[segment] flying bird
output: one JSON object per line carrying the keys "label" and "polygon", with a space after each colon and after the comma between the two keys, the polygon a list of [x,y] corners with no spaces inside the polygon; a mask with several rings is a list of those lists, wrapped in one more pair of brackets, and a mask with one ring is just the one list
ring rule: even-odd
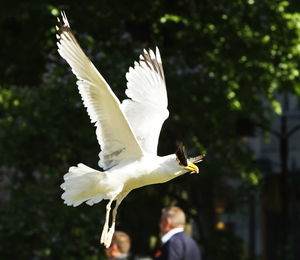
{"label": "flying bird", "polygon": [[[203,156],[188,159],[183,145],[179,143],[177,153],[165,156],[157,156],[158,140],[162,125],[169,115],[167,94],[164,75],[160,53],[158,48],[154,51],[143,51],[139,58],[129,70],[126,75],[127,82],[126,99],[120,102],[107,83],[81,48],[71,30],[66,14],[61,12],[61,21],[58,17],[59,26],[56,26],[58,52],[67,62],[76,76],[79,91],[92,123],[95,123],[97,139],[101,148],[99,165],[102,170],[97,170],[80,163],[76,166],[72,166],[64,176],[64,181],[61,187],[64,191],[62,195],[65,204],[76,207],[85,201],[89,206],[104,200],[109,200],[106,209],[105,222],[101,236],[100,242],[109,248],[115,228],[115,222],[118,208],[123,199],[134,189],[147,185],[166,182],[187,172],[198,173],[200,169],[194,164],[203,160]],[[117,201],[111,214],[112,201]]]}

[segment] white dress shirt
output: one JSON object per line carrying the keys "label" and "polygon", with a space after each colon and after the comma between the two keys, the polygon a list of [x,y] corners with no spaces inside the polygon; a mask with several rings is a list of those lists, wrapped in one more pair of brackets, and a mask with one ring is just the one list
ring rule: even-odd
{"label": "white dress shirt", "polygon": [[182,227],[177,227],[179,228],[175,228],[171,230],[162,236],[161,239],[162,242],[165,243],[174,235],[176,234],[184,231],[184,228]]}

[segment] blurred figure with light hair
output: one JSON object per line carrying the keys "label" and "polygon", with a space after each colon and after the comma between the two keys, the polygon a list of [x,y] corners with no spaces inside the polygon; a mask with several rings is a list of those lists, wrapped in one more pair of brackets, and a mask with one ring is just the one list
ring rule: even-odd
{"label": "blurred figure with light hair", "polygon": [[178,207],[172,206],[163,209],[159,225],[163,236],[161,238],[163,245],[156,253],[154,259],[157,260],[201,260],[200,250],[195,241],[184,233],[184,228],[186,221],[185,213]]}
{"label": "blurred figure with light hair", "polygon": [[129,255],[131,244],[130,238],[125,232],[119,231],[115,231],[113,235],[112,240],[110,247],[106,248],[105,251],[108,260],[130,260],[130,253]]}

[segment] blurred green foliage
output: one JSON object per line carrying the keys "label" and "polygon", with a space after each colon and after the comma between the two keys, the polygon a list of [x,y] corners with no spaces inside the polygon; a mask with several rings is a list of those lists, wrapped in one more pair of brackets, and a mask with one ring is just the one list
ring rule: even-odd
{"label": "blurred green foliage", "polygon": [[[266,123],[272,115],[281,113],[281,106],[276,100],[276,92],[287,91],[300,95],[299,73],[300,43],[300,1],[260,0],[176,1],[118,1],[114,0],[92,1],[21,1],[11,0],[4,3],[0,10],[0,57],[0,170],[1,178],[0,237],[0,259],[99,259],[103,253],[103,249],[98,243],[105,210],[104,203],[91,207],[85,205],[75,208],[65,206],[60,198],[62,192],[59,186],[69,166],[82,162],[92,167],[97,167],[99,149],[93,127],[82,105],[72,73],[57,53],[55,32],[56,18],[61,10],[65,10],[75,34],[82,46],[120,99],[125,97],[125,73],[144,48],[159,46],[163,61],[168,90],[170,117],[163,126],[158,153],[162,155],[174,152],[176,140],[183,140],[192,156],[204,152],[208,155],[200,167],[201,174],[180,177],[169,183],[147,187],[132,192],[120,207],[117,226],[132,235],[134,253],[143,254],[152,254],[154,249],[149,247],[149,241],[158,235],[158,222],[161,206],[172,204],[180,205],[197,224],[205,259],[243,259],[245,255],[242,243],[230,230],[219,233],[215,229],[216,216],[215,207],[218,203],[225,203],[227,212],[234,212],[246,201],[250,190],[259,188],[261,177],[253,162],[253,154],[243,141],[242,135],[252,129],[240,123],[251,119]],[[234,188],[227,182],[228,178],[239,181],[239,188]]]}

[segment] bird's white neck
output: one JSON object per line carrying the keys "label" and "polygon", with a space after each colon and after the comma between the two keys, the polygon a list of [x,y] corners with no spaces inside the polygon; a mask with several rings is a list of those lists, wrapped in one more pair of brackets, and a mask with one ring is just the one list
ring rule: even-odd
{"label": "bird's white neck", "polygon": [[163,170],[166,175],[167,173],[173,176],[173,178],[181,175],[187,172],[183,167],[179,165],[178,161],[176,160],[176,156],[175,154],[171,154],[166,156],[160,157],[159,161],[160,161],[159,165],[161,170]]}

